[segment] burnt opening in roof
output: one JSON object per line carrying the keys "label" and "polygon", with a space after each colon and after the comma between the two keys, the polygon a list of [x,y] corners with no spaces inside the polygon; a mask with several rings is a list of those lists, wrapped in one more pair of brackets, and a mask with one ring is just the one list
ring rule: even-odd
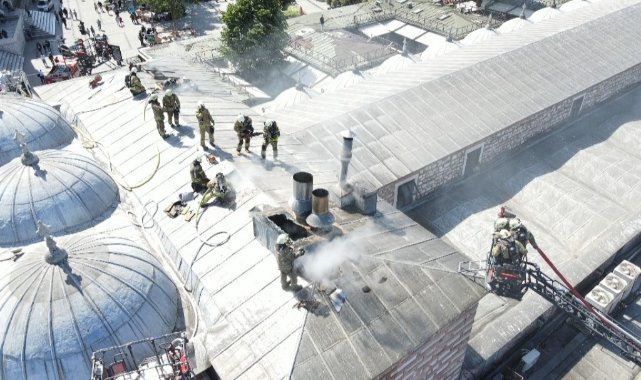
{"label": "burnt opening in roof", "polygon": [[309,233],[305,228],[291,220],[287,218],[286,214],[276,214],[268,217],[269,221],[270,220],[283,230],[283,231],[289,235],[292,240],[297,240],[305,238],[311,235]]}

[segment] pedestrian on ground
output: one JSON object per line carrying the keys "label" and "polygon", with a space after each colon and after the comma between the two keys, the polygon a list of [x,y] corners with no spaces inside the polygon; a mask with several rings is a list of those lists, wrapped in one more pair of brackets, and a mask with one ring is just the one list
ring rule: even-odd
{"label": "pedestrian on ground", "polygon": [[93,26],[90,26],[90,31],[91,33],[94,37],[95,39],[96,33],[94,29]]}
{"label": "pedestrian on ground", "polygon": [[140,31],[139,30],[138,37],[138,38],[140,42],[142,47],[146,46],[145,45],[144,40],[144,36],[142,32]]}
{"label": "pedestrian on ground", "polygon": [[77,13],[75,9],[73,10],[72,11],[73,19],[76,20],[78,20]]}
{"label": "pedestrian on ground", "polygon": [[62,24],[64,25],[65,29],[67,29],[67,25],[66,18],[63,17],[61,20],[62,20]]}
{"label": "pedestrian on ground", "polygon": [[146,29],[144,25],[141,26],[141,31],[143,34],[146,33]]}
{"label": "pedestrian on ground", "polygon": [[99,13],[99,11],[97,3],[94,2],[94,8],[96,13]]}
{"label": "pedestrian on ground", "polygon": [[118,0],[118,8],[121,9],[122,7],[122,0]]}
{"label": "pedestrian on ground", "polygon": [[136,20],[135,15],[134,13],[130,13],[130,18],[133,24],[136,24]]}
{"label": "pedestrian on ground", "polygon": [[320,20],[320,31],[323,32],[323,31],[325,20],[323,15],[321,15]]}
{"label": "pedestrian on ground", "polygon": [[69,17],[69,13],[67,9],[65,8],[63,8],[62,10],[62,14],[63,13],[65,18],[68,18]]}
{"label": "pedestrian on ground", "polygon": [[46,51],[51,52],[51,45],[49,40],[46,40],[44,43],[44,47],[45,53]]}
{"label": "pedestrian on ground", "polygon": [[30,10],[25,8],[25,10],[27,14],[27,15],[30,19],[31,15],[31,12],[29,11]]}
{"label": "pedestrian on ground", "polygon": [[124,27],[124,21],[121,16],[118,16],[118,20],[121,27]]}
{"label": "pedestrian on ground", "polygon": [[41,54],[41,59],[44,65],[44,66],[48,68],[50,66],[47,63],[46,58],[44,54]]}
{"label": "pedestrian on ground", "polygon": [[49,53],[48,57],[52,64],[53,65],[55,64],[54,59],[54,55],[53,57],[52,53]]}
{"label": "pedestrian on ground", "polygon": [[40,42],[36,42],[36,48],[39,54],[42,54],[42,44],[41,46]]}
{"label": "pedestrian on ground", "polygon": [[63,14],[62,9],[59,9],[59,11],[57,13],[60,18],[64,17],[63,16]]}
{"label": "pedestrian on ground", "polygon": [[97,3],[100,10],[101,12],[105,11],[103,9],[103,3],[99,1],[98,3]]}
{"label": "pedestrian on ground", "polygon": [[102,26],[101,21],[100,19],[97,19],[97,26],[99,31],[102,30]]}
{"label": "pedestrian on ground", "polygon": [[45,76],[42,70],[39,70],[39,71],[37,75],[41,81],[41,84],[44,84],[45,82]]}

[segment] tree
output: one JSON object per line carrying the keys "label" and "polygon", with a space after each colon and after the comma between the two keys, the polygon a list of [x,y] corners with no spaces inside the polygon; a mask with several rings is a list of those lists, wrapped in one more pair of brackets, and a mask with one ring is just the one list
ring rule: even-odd
{"label": "tree", "polygon": [[144,0],[140,2],[147,4],[154,13],[158,13],[167,12],[170,14],[173,21],[182,17],[185,15],[185,7],[182,0]]}
{"label": "tree", "polygon": [[284,61],[282,50],[290,40],[286,32],[287,22],[282,10],[281,0],[239,0],[234,4],[230,4],[226,12],[223,16],[224,27],[221,35],[222,45],[220,49],[221,53],[228,59],[242,72],[249,74],[257,74],[260,69],[266,69]]}

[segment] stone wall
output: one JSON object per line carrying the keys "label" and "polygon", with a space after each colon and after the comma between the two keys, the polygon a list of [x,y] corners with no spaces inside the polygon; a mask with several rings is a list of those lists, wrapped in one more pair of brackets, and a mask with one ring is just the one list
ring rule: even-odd
{"label": "stone wall", "polygon": [[402,359],[376,378],[381,380],[400,379],[457,379],[460,373],[477,306],[475,305],[462,313],[456,320],[452,321],[414,351]]}
{"label": "stone wall", "polygon": [[417,176],[416,181],[418,193],[414,199],[418,200],[425,197],[435,190],[444,185],[463,176],[466,150],[483,143],[480,165],[485,166],[505,156],[505,154],[542,135],[571,121],[571,111],[574,100],[579,97],[583,96],[583,102],[579,116],[598,106],[641,82],[641,64],[631,68],[549,107],[497,132],[481,141],[476,142],[464,149],[441,159],[415,172],[382,187],[378,191],[379,197],[394,205],[395,195],[397,186]]}

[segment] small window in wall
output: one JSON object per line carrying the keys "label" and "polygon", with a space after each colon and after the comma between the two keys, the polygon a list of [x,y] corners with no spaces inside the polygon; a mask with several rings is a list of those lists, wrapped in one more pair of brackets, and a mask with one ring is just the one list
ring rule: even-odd
{"label": "small window in wall", "polygon": [[402,208],[407,206],[413,203],[418,193],[418,190],[415,179],[410,180],[398,186],[397,190],[396,203],[396,208]]}
{"label": "small window in wall", "polygon": [[578,116],[581,110],[584,97],[580,95],[580,97],[575,98],[572,104],[570,118],[574,118]]}
{"label": "small window in wall", "polygon": [[478,168],[480,163],[480,159],[482,151],[482,145],[471,149],[466,152],[464,167],[464,176],[467,176],[475,172]]}

